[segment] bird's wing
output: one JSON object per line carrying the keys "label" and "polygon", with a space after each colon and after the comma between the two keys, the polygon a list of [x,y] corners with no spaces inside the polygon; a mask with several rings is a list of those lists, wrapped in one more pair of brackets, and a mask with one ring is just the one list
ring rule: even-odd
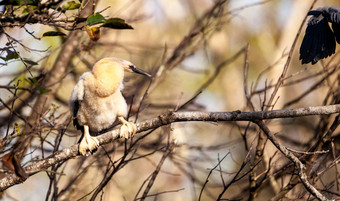
{"label": "bird's wing", "polygon": [[302,64],[312,62],[313,65],[319,60],[327,57],[331,55],[335,52],[335,38],[333,33],[329,26],[326,18],[321,15],[317,16],[313,16],[308,23],[303,41],[300,48],[300,60],[302,60]]}
{"label": "bird's wing", "polygon": [[73,118],[73,123],[75,127],[79,130],[83,130],[83,126],[79,124],[76,118],[77,116],[78,111],[80,107],[84,97],[84,80],[86,76],[89,73],[84,73],[80,78],[76,85],[74,87],[70,97],[69,102],[70,110],[74,119]]}
{"label": "bird's wing", "polygon": [[331,16],[329,17],[331,24],[332,22],[332,27],[337,43],[340,44],[340,10],[338,8],[334,8],[332,7],[328,10],[330,10],[329,15]]}
{"label": "bird's wing", "polygon": [[332,27],[334,34],[335,37],[338,44],[339,43],[340,45],[340,8],[334,7],[323,7],[325,8],[320,8],[320,10],[325,18],[327,18],[328,22],[332,23]]}
{"label": "bird's wing", "polygon": [[340,44],[340,23],[332,23],[332,28],[334,32],[334,35],[338,44]]}

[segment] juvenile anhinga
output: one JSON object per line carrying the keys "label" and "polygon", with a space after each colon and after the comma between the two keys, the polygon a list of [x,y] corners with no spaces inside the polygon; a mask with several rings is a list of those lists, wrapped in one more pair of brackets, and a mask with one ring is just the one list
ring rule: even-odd
{"label": "juvenile anhinga", "polygon": [[83,135],[80,139],[79,150],[80,154],[85,155],[87,150],[92,151],[96,149],[99,145],[98,140],[90,135],[90,133],[97,133],[112,126],[117,118],[122,124],[120,131],[120,137],[130,138],[136,131],[136,127],[134,123],[126,121],[128,111],[127,104],[121,92],[124,75],[124,71],[133,72],[151,77],[149,74],[135,67],[131,62],[116,58],[103,58],[94,65],[92,72],[87,72],[82,75],[73,90],[69,100],[70,109],[74,119],[73,122],[77,129],[82,131]]}
{"label": "juvenile anhinga", "polygon": [[[308,12],[308,15],[312,15],[308,23],[303,41],[300,48],[300,60],[302,60],[302,64],[311,62],[313,64],[317,63],[321,59],[328,58],[326,57],[330,56],[335,53],[336,43],[340,43],[340,9],[336,7],[324,7]],[[328,22],[332,23],[332,30],[329,25]]]}

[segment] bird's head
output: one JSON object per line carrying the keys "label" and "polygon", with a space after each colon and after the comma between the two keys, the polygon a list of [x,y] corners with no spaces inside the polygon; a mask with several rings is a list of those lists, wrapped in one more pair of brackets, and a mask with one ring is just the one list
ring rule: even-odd
{"label": "bird's head", "polygon": [[140,74],[144,75],[148,77],[151,77],[151,75],[138,68],[133,64],[129,61],[117,58],[112,57],[110,58],[104,58],[97,62],[94,66],[92,71],[93,71],[94,76],[98,79],[102,79],[106,77],[109,79],[108,81],[112,79],[117,80],[121,80],[123,79],[124,71],[137,73]]}
{"label": "bird's head", "polygon": [[130,62],[122,59],[112,57],[110,58],[104,58],[97,62],[94,66],[92,70],[93,77],[98,86],[96,89],[97,90],[96,94],[101,94],[102,96],[106,96],[113,93],[114,91],[120,87],[124,77],[124,71],[130,72],[134,72],[140,74],[150,77],[152,76],[138,68]]}
{"label": "bird's head", "polygon": [[117,59],[115,58],[121,65],[123,67],[124,71],[131,72],[147,76],[148,77],[152,77],[151,75],[144,71],[138,68],[133,64],[129,61],[121,59]]}

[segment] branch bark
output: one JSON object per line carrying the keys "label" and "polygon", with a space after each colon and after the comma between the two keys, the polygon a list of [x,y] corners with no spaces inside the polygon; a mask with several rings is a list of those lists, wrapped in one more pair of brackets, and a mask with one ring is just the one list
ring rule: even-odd
{"label": "branch bark", "polygon": [[[321,106],[280,110],[267,111],[245,112],[238,111],[228,112],[172,112],[170,111],[152,119],[137,124],[137,133],[153,129],[176,122],[197,121],[252,121],[268,119],[301,117],[303,116],[320,115],[327,115],[336,113],[340,113],[340,104],[335,104],[337,105]],[[25,167],[25,171],[31,176],[61,162],[78,156],[78,144],[69,147],[57,152],[46,158],[35,162]],[[25,179],[19,177],[14,174],[9,174],[0,180],[0,191],[3,191],[12,186],[21,183],[25,181]],[[115,129],[107,132],[97,137],[100,144],[101,145],[107,144],[114,141],[119,138],[119,129]]]}

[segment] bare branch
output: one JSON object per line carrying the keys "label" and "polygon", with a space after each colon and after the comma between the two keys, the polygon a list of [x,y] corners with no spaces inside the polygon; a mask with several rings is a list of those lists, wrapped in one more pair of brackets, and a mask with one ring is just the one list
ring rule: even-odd
{"label": "bare branch", "polygon": [[[250,112],[243,112],[239,111],[231,112],[168,112],[147,121],[137,124],[138,133],[170,124],[175,122],[194,121],[251,121],[267,119],[300,117],[314,115],[328,115],[340,112],[340,104],[336,105],[322,106],[302,108],[281,110]],[[35,162],[25,167],[25,170],[30,176],[35,174],[61,162],[78,156],[78,144],[55,153],[47,158]],[[14,174],[10,174],[0,180],[0,192],[16,184],[26,181]],[[119,129],[115,129],[97,137],[98,141],[102,145],[112,142],[119,138]]]}
{"label": "bare branch", "polygon": [[315,187],[311,185],[305,172],[305,166],[297,157],[278,141],[274,135],[264,123],[260,120],[255,120],[252,122],[256,123],[267,136],[270,141],[289,159],[295,164],[300,179],[308,191],[318,199],[324,201],[326,201],[330,199],[328,199],[318,191]]}

